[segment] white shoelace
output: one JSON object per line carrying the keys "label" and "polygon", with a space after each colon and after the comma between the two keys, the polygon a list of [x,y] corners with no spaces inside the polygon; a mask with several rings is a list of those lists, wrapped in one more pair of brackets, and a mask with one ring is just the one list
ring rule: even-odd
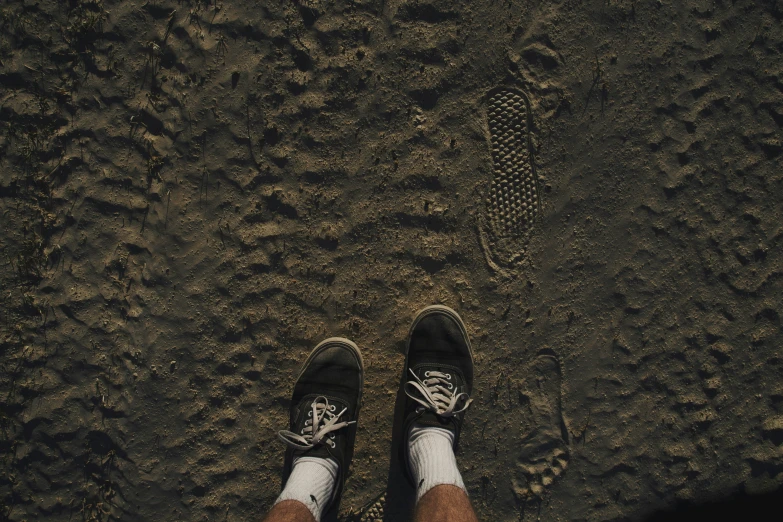
{"label": "white shoelace", "polygon": [[356,422],[348,421],[338,422],[339,418],[348,408],[344,408],[339,413],[335,414],[336,409],[335,405],[330,405],[327,399],[319,395],[311,404],[312,410],[308,412],[308,419],[299,434],[286,430],[278,431],[278,437],[289,446],[295,449],[305,450],[310,449],[323,442],[335,449],[334,436],[333,432]]}
{"label": "white shoelace", "polygon": [[443,417],[451,417],[466,410],[472,402],[468,394],[463,392],[455,394],[451,374],[435,371],[425,371],[423,380],[416,376],[412,369],[408,369],[416,381],[409,381],[405,383],[405,391],[406,395],[420,404],[423,408]]}

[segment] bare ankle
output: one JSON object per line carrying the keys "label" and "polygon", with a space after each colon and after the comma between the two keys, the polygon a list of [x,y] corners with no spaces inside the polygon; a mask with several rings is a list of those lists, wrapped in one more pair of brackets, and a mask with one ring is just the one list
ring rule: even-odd
{"label": "bare ankle", "polygon": [[477,518],[467,495],[463,489],[452,485],[439,485],[434,487],[421,497],[417,504],[414,518],[415,522],[477,522]]}
{"label": "bare ankle", "polygon": [[285,500],[275,504],[263,522],[316,522],[308,507],[304,504],[296,500]]}

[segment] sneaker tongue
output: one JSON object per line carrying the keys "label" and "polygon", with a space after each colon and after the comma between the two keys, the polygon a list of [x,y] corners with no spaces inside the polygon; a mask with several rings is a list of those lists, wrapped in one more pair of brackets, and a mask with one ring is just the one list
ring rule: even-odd
{"label": "sneaker tongue", "polygon": [[[339,413],[344,409],[347,410],[339,417],[339,422],[351,420],[351,414],[348,402],[344,398],[336,396],[327,396],[310,394],[302,398],[299,408],[298,416],[304,415],[306,416],[312,409],[312,403],[319,397],[325,397],[328,401],[329,405],[334,408],[330,411],[335,415]],[[305,417],[301,417],[301,421],[304,422]],[[329,418],[327,415],[325,419]]]}
{"label": "sneaker tongue", "polygon": [[446,374],[450,374],[453,376],[459,372],[450,366],[443,366],[436,364],[429,363],[431,364],[421,365],[412,368],[417,377],[423,380],[429,377],[425,376],[425,372],[430,372],[434,371]]}
{"label": "sneaker tongue", "polygon": [[446,429],[453,432],[455,431],[453,424],[454,422],[454,418],[446,418],[439,416],[432,412],[427,410],[420,414],[415,421],[415,424],[420,427],[437,427]]}
{"label": "sneaker tongue", "polygon": [[330,454],[327,444],[319,444],[314,447],[308,450],[295,452],[294,458],[304,457],[329,458],[333,458],[332,454]]}
{"label": "sneaker tongue", "polygon": [[[301,450],[295,451],[295,458],[306,456],[310,457],[327,458],[334,458],[343,451],[342,444],[337,443],[334,449],[324,440],[307,450]],[[309,395],[303,398],[299,408],[298,419],[296,425],[297,429],[301,429],[304,425],[305,421],[313,417],[307,415],[312,409],[312,403],[319,395]],[[349,405],[338,397],[332,396],[328,398],[330,406],[334,407],[332,413],[337,414]],[[348,421],[352,419],[351,412],[347,410],[339,417],[338,422]],[[349,427],[344,427],[331,433],[339,439],[345,436],[345,431]],[[325,419],[329,419],[328,415]]]}

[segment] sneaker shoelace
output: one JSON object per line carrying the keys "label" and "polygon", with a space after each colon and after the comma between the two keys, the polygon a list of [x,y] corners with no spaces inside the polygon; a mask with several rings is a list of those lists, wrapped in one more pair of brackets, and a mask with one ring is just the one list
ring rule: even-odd
{"label": "sneaker shoelace", "polygon": [[311,410],[303,428],[298,434],[288,430],[282,430],[278,432],[278,437],[287,445],[298,450],[308,450],[323,442],[335,449],[336,444],[334,440],[334,432],[344,427],[355,423],[355,421],[337,421],[348,408],[344,408],[338,413],[334,413],[336,409],[335,405],[330,405],[326,397],[318,396],[311,404]]}
{"label": "sneaker shoelace", "polygon": [[406,382],[404,387],[406,395],[421,405],[419,408],[423,408],[443,417],[451,417],[466,410],[473,401],[466,392],[457,393],[451,379],[451,374],[435,371],[425,371],[423,381],[410,368],[409,370],[415,380]]}

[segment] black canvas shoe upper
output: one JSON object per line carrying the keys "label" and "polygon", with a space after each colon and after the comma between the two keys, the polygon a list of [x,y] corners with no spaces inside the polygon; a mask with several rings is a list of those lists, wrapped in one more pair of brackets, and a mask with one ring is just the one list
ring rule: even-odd
{"label": "black canvas shoe upper", "polygon": [[289,429],[279,432],[280,438],[287,444],[283,474],[283,487],[289,478],[295,457],[307,456],[334,459],[339,465],[339,476],[329,511],[337,511],[346,475],[352,459],[363,386],[363,362],[357,346],[349,340],[340,338],[330,338],[320,343],[313,351],[304,365],[295,385],[290,410]]}
{"label": "black canvas shoe upper", "polygon": [[445,428],[454,434],[454,448],[456,452],[465,411],[469,407],[473,381],[473,364],[472,351],[464,324],[456,311],[444,306],[434,305],[421,310],[412,324],[407,343],[407,352],[402,385],[406,394],[403,451],[401,455],[407,475],[411,479],[408,467],[407,442],[408,433],[413,424]]}

